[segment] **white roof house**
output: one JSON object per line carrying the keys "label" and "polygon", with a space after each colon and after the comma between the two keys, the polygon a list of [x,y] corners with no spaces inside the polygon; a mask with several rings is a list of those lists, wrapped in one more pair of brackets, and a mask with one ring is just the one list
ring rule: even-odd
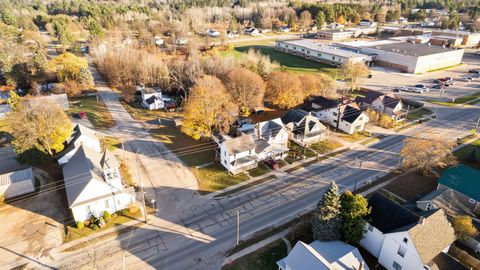
{"label": "white roof house", "polygon": [[5,199],[7,199],[22,195],[29,193],[34,192],[35,188],[34,187],[34,178],[31,166],[28,168],[6,173],[1,175],[0,176],[0,195],[3,195]]}
{"label": "white roof house", "polygon": [[106,211],[113,213],[119,210],[126,208],[135,201],[135,195],[132,187],[126,189],[121,180],[119,169],[120,164],[113,154],[107,150],[103,153],[99,153],[87,147],[82,145],[78,149],[65,166],[62,168],[64,177],[66,194],[69,207],[72,211],[75,221],[83,221],[91,217],[91,215],[100,216]]}
{"label": "white roof house", "polygon": [[350,245],[340,241],[335,241],[321,242],[317,240],[309,244],[304,243],[301,241],[297,242],[297,243],[288,255],[288,256],[277,262],[277,264],[281,270],[359,270],[357,269],[369,270],[369,269],[358,250],[358,249]]}
{"label": "white roof house", "polygon": [[86,146],[95,151],[99,153],[101,152],[101,144],[94,131],[78,123],[74,128],[70,137],[65,143],[64,141],[65,148],[59,153],[55,157],[60,165],[66,164],[69,160],[75,153],[80,146],[82,145]]}

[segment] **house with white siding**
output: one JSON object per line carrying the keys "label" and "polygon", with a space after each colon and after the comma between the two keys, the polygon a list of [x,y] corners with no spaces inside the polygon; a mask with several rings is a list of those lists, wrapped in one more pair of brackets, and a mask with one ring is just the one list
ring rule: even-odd
{"label": "house with white siding", "polygon": [[298,109],[294,109],[288,111],[281,119],[284,124],[289,132],[289,139],[302,146],[309,145],[313,144],[326,139],[328,131],[325,125],[322,124],[319,119],[310,112]]}
{"label": "house with white siding", "polygon": [[422,270],[439,269],[434,259],[442,253],[446,253],[452,243],[456,240],[454,231],[447,218],[443,210],[440,209],[420,215],[390,200],[382,194],[377,192],[369,200],[369,206],[372,207],[372,212],[366,226],[366,230],[360,243],[361,246],[378,259],[379,264],[389,270]]}
{"label": "house with white siding", "polygon": [[363,109],[368,108],[372,109],[380,113],[384,114],[397,121],[401,121],[405,120],[407,112],[404,108],[403,102],[393,94],[385,94],[381,92],[369,90],[365,93],[365,97],[358,96],[355,100],[359,107]]}
{"label": "house with white siding", "polygon": [[64,144],[64,149],[58,154],[55,157],[60,165],[66,164],[69,160],[75,153],[80,146],[83,145],[88,147],[96,152],[100,153],[102,150],[100,141],[97,137],[95,131],[80,124],[77,124],[74,128],[71,135]]}
{"label": "house with white siding", "polygon": [[303,106],[306,111],[310,111],[314,115],[321,121],[326,123],[335,128],[349,134],[364,130],[366,124],[369,120],[369,118],[359,107],[356,103],[348,103],[344,104],[336,100],[330,99],[321,96],[308,97]]}
{"label": "house with white siding", "polygon": [[155,110],[162,109],[165,107],[165,103],[162,97],[162,92],[152,88],[139,87],[137,91],[141,93],[141,100],[142,106],[150,110]]}
{"label": "house with white siding", "polygon": [[219,154],[220,162],[231,174],[236,174],[258,167],[258,160],[257,155],[255,150],[257,146],[255,142],[254,138],[252,134],[244,134],[238,137],[232,138],[227,135],[221,135],[217,143],[219,144]]}
{"label": "house with white siding", "polygon": [[260,122],[255,125],[254,131],[256,147],[256,152],[259,159],[262,160],[269,158],[280,159],[285,157],[288,153],[289,149],[287,146],[288,145],[289,133],[279,117],[271,120]]}
{"label": "house with white siding", "polygon": [[66,164],[62,167],[67,197],[68,205],[72,212],[75,221],[84,221],[88,219],[93,215],[97,217],[102,216],[105,211],[112,213],[126,208],[135,201],[135,195],[133,187],[127,187],[123,184],[119,169],[120,164],[114,155],[106,149],[102,154],[95,151],[82,144]]}

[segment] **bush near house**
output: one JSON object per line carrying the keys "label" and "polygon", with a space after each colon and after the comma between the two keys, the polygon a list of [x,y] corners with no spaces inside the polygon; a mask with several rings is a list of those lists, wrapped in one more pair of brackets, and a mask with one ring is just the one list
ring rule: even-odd
{"label": "bush near house", "polygon": [[104,220],[107,221],[111,219],[111,215],[108,211],[104,211],[103,216]]}
{"label": "bush near house", "polygon": [[78,221],[77,224],[77,228],[79,229],[83,229],[84,227],[84,223],[80,221]]}

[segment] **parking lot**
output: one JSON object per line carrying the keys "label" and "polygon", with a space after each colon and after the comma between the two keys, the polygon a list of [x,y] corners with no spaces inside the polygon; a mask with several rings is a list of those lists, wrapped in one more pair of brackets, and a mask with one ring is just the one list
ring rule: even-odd
{"label": "parking lot", "polygon": [[[364,86],[369,89],[387,92],[392,92],[394,89],[402,86],[409,87],[419,84],[425,84],[430,90],[429,92],[421,93],[401,92],[396,94],[403,97],[426,101],[430,100],[447,101],[452,101],[452,99],[471,94],[480,91],[480,78],[477,78],[470,82],[459,81],[460,78],[472,75],[467,72],[473,69],[480,69],[480,55],[473,53],[478,50],[465,50],[465,54],[463,60],[463,64],[455,67],[448,68],[448,69],[429,72],[422,74],[416,74],[400,73],[394,70],[387,69],[382,67],[371,67],[373,78],[365,79]],[[453,86],[445,87],[443,94],[437,89],[432,89],[434,79],[444,78],[447,77],[452,77],[455,82]]]}

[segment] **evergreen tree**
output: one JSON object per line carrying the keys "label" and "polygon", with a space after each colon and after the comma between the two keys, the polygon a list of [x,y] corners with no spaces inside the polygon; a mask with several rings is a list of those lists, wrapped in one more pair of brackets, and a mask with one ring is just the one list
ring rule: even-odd
{"label": "evergreen tree", "polygon": [[257,63],[256,66],[256,72],[263,80],[267,80],[268,78],[268,74],[266,70],[266,66],[264,61],[260,58]]}
{"label": "evergreen tree", "polygon": [[364,218],[371,212],[371,208],[368,207],[368,202],[363,196],[359,194],[354,195],[349,191],[347,191],[341,195],[341,214],[343,223],[341,231],[342,235],[344,241],[351,244],[356,244],[361,240],[365,230],[365,226],[366,222]]}
{"label": "evergreen tree", "polygon": [[312,230],[314,239],[322,241],[327,241],[338,240],[341,236],[340,231],[342,222],[341,211],[340,196],[338,192],[338,186],[332,181],[327,191],[325,192],[321,201],[319,201],[318,205],[311,222],[312,224]]}

